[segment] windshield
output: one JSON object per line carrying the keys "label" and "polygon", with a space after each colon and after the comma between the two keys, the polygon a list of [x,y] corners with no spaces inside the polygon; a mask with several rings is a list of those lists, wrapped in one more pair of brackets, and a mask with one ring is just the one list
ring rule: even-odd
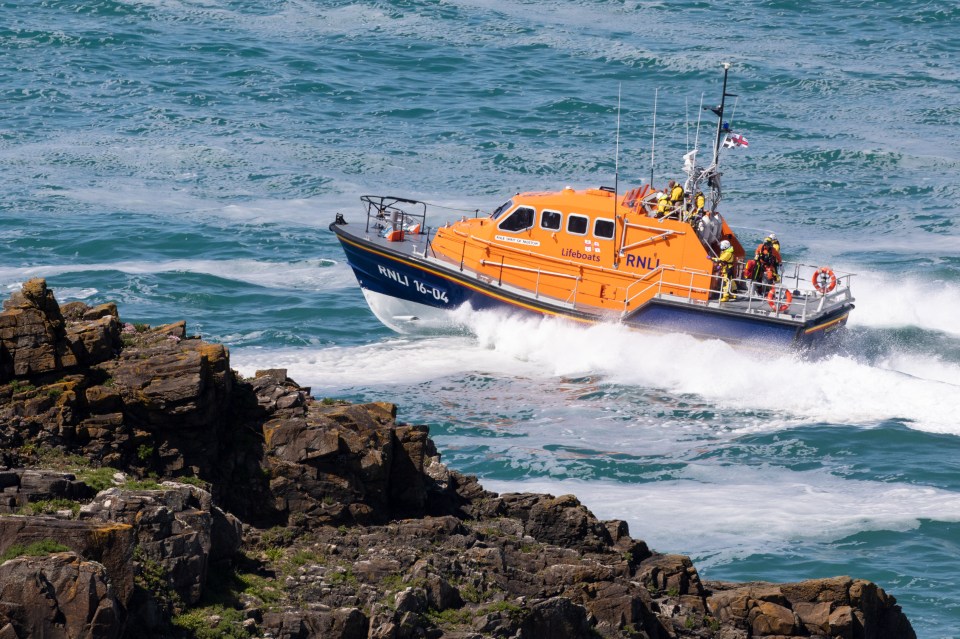
{"label": "windshield", "polygon": [[506,211],[512,208],[513,204],[512,199],[506,202],[499,207],[491,214],[491,217],[494,221]]}

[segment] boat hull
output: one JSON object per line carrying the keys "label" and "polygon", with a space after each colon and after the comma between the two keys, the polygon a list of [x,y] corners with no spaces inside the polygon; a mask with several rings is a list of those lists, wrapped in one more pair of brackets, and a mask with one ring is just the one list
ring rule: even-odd
{"label": "boat hull", "polygon": [[385,325],[399,332],[412,332],[423,326],[434,327],[444,325],[443,313],[469,305],[472,310],[496,309],[562,317],[581,323],[617,321],[636,329],[654,332],[684,332],[705,339],[716,339],[770,349],[784,347],[817,348],[832,342],[845,324],[852,304],[840,308],[829,314],[805,322],[763,315],[752,315],[726,310],[721,306],[700,305],[666,299],[654,299],[626,317],[591,312],[508,290],[494,281],[486,282],[460,271],[455,265],[441,264],[379,242],[349,234],[341,225],[333,224],[331,228],[341,242],[348,262],[353,270],[372,310]]}

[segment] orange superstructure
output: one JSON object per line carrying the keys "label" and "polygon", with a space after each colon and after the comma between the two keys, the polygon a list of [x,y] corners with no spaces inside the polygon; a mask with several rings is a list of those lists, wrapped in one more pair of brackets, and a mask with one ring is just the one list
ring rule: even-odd
{"label": "orange superstructure", "polygon": [[[613,191],[603,188],[576,190],[568,187],[558,192],[534,192],[517,194],[488,218],[465,219],[438,229],[431,246],[435,255],[494,282],[533,292],[540,296],[620,314],[643,305],[656,294],[676,295],[707,302],[710,293],[713,267],[710,251],[691,224],[676,217],[656,218],[650,187],[630,191],[617,202]],[[733,243],[739,258],[744,251],[724,222],[723,236]]]}

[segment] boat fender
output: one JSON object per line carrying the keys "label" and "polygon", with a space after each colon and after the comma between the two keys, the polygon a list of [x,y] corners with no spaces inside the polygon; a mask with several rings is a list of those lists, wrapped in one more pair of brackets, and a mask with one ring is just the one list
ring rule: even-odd
{"label": "boat fender", "polygon": [[768,302],[771,308],[781,313],[786,312],[792,302],[793,296],[791,292],[787,289],[779,289],[773,288],[767,296]]}
{"label": "boat fender", "polygon": [[823,294],[825,294],[831,291],[836,287],[837,279],[834,272],[828,267],[821,267],[813,274],[812,282],[817,291]]}

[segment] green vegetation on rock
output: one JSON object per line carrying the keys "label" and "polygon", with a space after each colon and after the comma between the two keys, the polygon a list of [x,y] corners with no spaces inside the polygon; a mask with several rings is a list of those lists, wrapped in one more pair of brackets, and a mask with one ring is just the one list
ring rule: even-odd
{"label": "green vegetation on rock", "polygon": [[51,539],[44,539],[25,546],[20,544],[15,544],[9,547],[4,553],[0,554],[0,562],[23,556],[32,556],[37,557],[59,552],[69,551],[70,548]]}

